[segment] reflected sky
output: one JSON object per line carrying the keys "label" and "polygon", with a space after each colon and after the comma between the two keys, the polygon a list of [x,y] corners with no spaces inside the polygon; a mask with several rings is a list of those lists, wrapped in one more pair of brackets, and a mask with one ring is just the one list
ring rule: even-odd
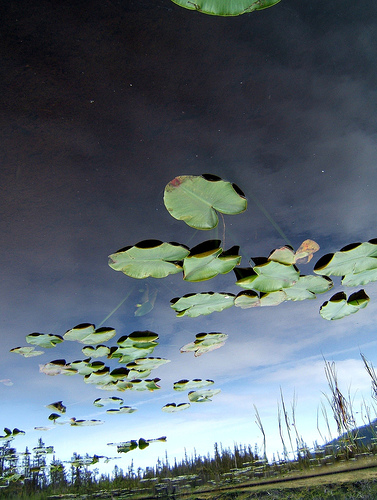
{"label": "reflected sky", "polygon": [[[58,458],[69,459],[73,452],[116,456],[116,451],[105,443],[167,435],[167,441],[125,455],[115,463],[126,468],[132,458],[137,466],[153,465],[159,456],[183,458],[184,451],[206,454],[216,441],[230,447],[236,442],[262,445],[262,436],[255,423],[254,404],[266,429],[268,454],[281,449],[277,420],[277,403],[282,389],[288,405],[297,396],[297,426],[307,444],[321,440],[317,428],[317,409],[327,389],[323,358],[336,361],[341,388],[354,394],[358,412],[363,395],[370,402],[370,383],[359,354],[361,350],[373,364],[377,364],[375,330],[377,287],[372,283],[364,287],[371,299],[367,308],[340,321],[326,321],[317,313],[321,304],[342,287],[336,277],[334,289],[311,301],[287,302],[275,307],[242,310],[235,308],[197,318],[176,318],[169,299],[191,292],[211,291],[239,292],[233,272],[202,283],[184,283],[180,274],[163,279],[134,280],[108,267],[108,255],[125,246],[152,238],[193,246],[207,239],[222,237],[224,227],[204,232],[195,230],[172,218],[163,205],[164,186],[177,175],[211,173],[237,184],[249,199],[246,213],[225,217],[226,248],[239,244],[243,268],[253,256],[267,256],[271,250],[290,242],[295,249],[309,237],[322,247],[310,263],[300,266],[301,273],[310,274],[319,257],[351,243],[376,238],[377,147],[376,40],[376,7],[372,2],[360,1],[356,10],[352,2],[318,0],[310,5],[296,0],[284,0],[270,9],[233,18],[217,18],[182,9],[168,0],[51,2],[41,1],[3,4],[1,122],[2,126],[0,234],[2,253],[0,380],[11,380],[13,385],[0,382],[0,426],[26,430],[13,444],[19,449],[35,446],[40,435],[33,427],[49,425],[47,404],[63,399],[68,417],[105,420],[103,426],[83,428],[58,426],[42,435],[44,442],[55,447]],[[25,359],[8,351],[14,347],[26,345],[25,336],[33,332],[62,334],[84,321],[98,325],[113,311],[104,325],[117,329],[115,340],[136,330],[150,330],[159,334],[159,344],[153,354],[172,360],[152,373],[161,379],[160,391],[109,393],[83,383],[81,376],[48,376],[39,372],[39,365],[64,357],[68,362],[83,358],[81,343],[65,342],[37,357]],[[186,394],[173,391],[173,382],[185,378],[213,379],[221,392],[209,403],[193,405],[179,414],[164,414],[160,408],[169,402],[186,402]],[[198,357],[178,350],[201,332],[223,332],[230,336],[223,347]],[[139,410],[129,415],[109,415],[92,404],[97,397],[118,396]],[[134,316],[147,287],[157,294],[153,309],[143,317]]]}

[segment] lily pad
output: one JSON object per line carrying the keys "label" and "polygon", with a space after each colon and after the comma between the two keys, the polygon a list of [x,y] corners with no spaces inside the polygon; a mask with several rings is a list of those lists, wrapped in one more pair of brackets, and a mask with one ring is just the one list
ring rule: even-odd
{"label": "lily pad", "polygon": [[52,403],[48,405],[46,405],[47,408],[58,411],[59,413],[64,414],[66,411],[66,407],[67,406],[63,405],[62,401],[57,401],[59,402]]}
{"label": "lily pad", "polygon": [[56,344],[63,342],[63,338],[59,335],[47,334],[36,333],[32,333],[26,336],[26,340],[29,344],[36,345],[43,348],[50,348],[55,347]]}
{"label": "lily pad", "polygon": [[191,294],[187,294],[180,298],[175,298],[171,300],[171,307],[176,311],[178,317],[182,316],[197,317],[201,315],[207,315],[213,312],[219,312],[234,305],[234,294],[228,293],[202,292],[203,293]]}
{"label": "lily pad", "polygon": [[261,293],[259,294],[252,290],[246,290],[241,292],[236,296],[235,301],[235,306],[244,309],[252,307],[274,306],[278,305],[286,300],[286,296],[285,292],[281,290],[273,292],[267,293]]}
{"label": "lily pad", "polygon": [[166,442],[166,438],[164,435],[163,437],[152,439],[145,440],[144,438],[140,438],[138,441],[134,440],[126,441],[127,442],[111,443],[107,443],[108,445],[113,446],[117,446],[117,449],[118,453],[126,453],[133,450],[137,448],[142,449],[144,449],[149,446],[150,443],[159,441]]}
{"label": "lily pad", "polygon": [[190,402],[200,403],[205,402],[209,402],[214,395],[216,395],[221,392],[221,389],[201,389],[203,390],[194,391],[190,391],[188,394],[188,398]]}
{"label": "lily pad", "polygon": [[314,253],[318,251],[320,247],[315,241],[308,239],[303,242],[295,253],[291,246],[287,245],[280,248],[272,251],[268,258],[268,260],[279,262],[283,264],[289,265],[297,263],[305,263],[309,262],[312,258]]}
{"label": "lily pad", "polygon": [[99,385],[106,384],[110,382],[114,382],[114,378],[110,376],[110,371],[109,367],[105,367],[96,371],[93,371],[89,374],[84,376],[84,382],[88,384],[92,384]]}
{"label": "lily pad", "polygon": [[11,348],[10,352],[19,354],[25,357],[33,357],[38,356],[44,354],[44,351],[39,351],[35,350],[35,347],[25,346],[26,347],[21,347]]}
{"label": "lily pad", "polygon": [[118,409],[110,409],[106,410],[106,413],[113,414],[117,414],[121,413],[122,414],[126,413],[128,414],[136,412],[138,410],[135,408],[133,408],[129,406],[123,406]]}
{"label": "lily pad", "polygon": [[214,381],[209,379],[205,380],[200,379],[196,379],[190,380],[183,379],[178,381],[173,384],[173,389],[177,391],[183,391],[193,389],[197,389],[214,384]]}
{"label": "lily pad", "polygon": [[161,410],[167,413],[173,413],[181,411],[189,408],[190,407],[190,403],[178,403],[180,404],[172,403],[168,403],[161,408]]}
{"label": "lily pad", "polygon": [[148,277],[163,278],[171,274],[175,274],[182,271],[182,260],[190,253],[187,247],[174,242],[168,243],[157,240],[143,240],[135,245],[126,247],[109,256],[109,266],[116,271],[120,271],[129,276],[138,279],[143,279]]}
{"label": "lily pad", "polygon": [[126,453],[133,450],[138,448],[138,444],[137,441],[133,440],[117,445],[117,449],[118,453]]}
{"label": "lily pad", "polygon": [[70,425],[73,426],[91,426],[100,425],[104,423],[105,422],[96,419],[86,420],[80,419],[78,420],[74,417],[73,416],[70,420]]}
{"label": "lily pad", "polygon": [[90,363],[90,358],[83,360],[77,360],[71,363],[70,366],[80,375],[84,375],[82,376],[88,375],[94,371],[89,365]]}
{"label": "lily pad", "polygon": [[235,184],[225,181],[218,177],[212,175],[204,174],[200,176],[185,175],[176,177],[165,187],[164,198],[164,202],[166,207],[169,212],[175,219],[182,220],[192,228],[207,230],[216,227],[218,223],[218,218],[216,211],[226,214],[238,214],[246,210],[247,206],[247,202],[243,193]]}
{"label": "lily pad", "polygon": [[60,415],[56,413],[53,413],[49,415],[48,419],[53,421],[54,423],[57,419],[61,418],[61,415]]}
{"label": "lily pad", "polygon": [[128,363],[140,358],[145,358],[148,354],[152,354],[155,348],[158,344],[158,335],[149,331],[136,331],[127,336],[123,336],[117,341],[118,347],[111,348],[108,357],[109,359],[118,358],[120,363]]}
{"label": "lily pad", "polygon": [[135,379],[131,380],[132,385],[131,390],[135,390],[140,391],[147,390],[152,391],[160,389],[160,387],[157,383],[161,380],[159,378],[156,378],[152,379]]}
{"label": "lily pad", "polygon": [[373,269],[364,271],[357,273],[351,273],[343,276],[342,280],[342,284],[346,286],[351,286],[355,287],[368,284],[369,283],[377,280],[377,269]]}
{"label": "lily pad", "polygon": [[78,371],[71,367],[71,365],[66,363],[65,359],[60,359],[56,360],[50,362],[43,365],[39,365],[39,371],[48,375],[53,376],[61,374],[68,375],[74,375]]}
{"label": "lily pad", "polygon": [[348,299],[344,292],[340,292],[334,295],[320,307],[320,314],[324,319],[331,320],[341,319],[346,316],[353,314],[366,307],[369,301],[369,297],[363,289],[350,295]]}
{"label": "lily pad", "polygon": [[314,272],[318,274],[329,276],[331,275],[342,276],[360,273],[365,271],[369,271],[377,269],[377,239],[372,239],[367,242],[350,244],[344,247],[338,252],[327,254],[320,258],[314,266]]}
{"label": "lily pad", "polygon": [[236,284],[242,288],[256,290],[262,292],[272,292],[293,286],[299,278],[299,272],[295,265],[288,265],[266,259],[260,258],[261,263],[255,266],[251,269],[247,268],[234,269],[237,279]]}
{"label": "lily pad", "polygon": [[283,289],[286,295],[286,300],[290,300],[297,301],[308,299],[315,299],[317,294],[323,293],[329,290],[333,287],[333,283],[331,279],[326,276],[318,276],[308,275],[306,276],[300,276],[296,283],[291,287]]}
{"label": "lily pad", "polygon": [[106,398],[97,398],[93,403],[94,405],[98,407],[102,407],[106,405],[107,404],[117,403],[120,405],[124,403],[124,401],[122,398],[116,397],[110,397]]}
{"label": "lily pad", "polygon": [[200,333],[196,335],[196,340],[183,346],[180,350],[181,353],[190,352],[194,352],[194,356],[198,357],[203,354],[219,348],[224,345],[228,335],[222,333],[213,332],[209,333]]}
{"label": "lily pad", "polygon": [[192,10],[211,15],[222,16],[236,16],[264,9],[272,6],[281,1],[279,0],[192,0],[171,0],[176,4],[187,9]]}
{"label": "lily pad", "polygon": [[190,254],[185,258],[183,262],[184,280],[192,282],[204,281],[212,278],[220,274],[225,274],[231,271],[235,266],[239,264],[242,257],[238,255],[239,247],[235,246],[227,251],[223,252],[220,240],[208,240],[198,245],[190,250]]}
{"label": "lily pad", "polygon": [[95,325],[87,323],[82,323],[69,330],[63,336],[65,340],[72,341],[77,341],[84,344],[98,344],[101,342],[109,340],[115,336],[116,332],[114,328],[104,327],[95,329]]}
{"label": "lily pad", "polygon": [[87,346],[82,349],[83,354],[89,357],[97,358],[107,356],[110,352],[110,348],[104,345],[98,345],[95,347],[91,346]]}
{"label": "lily pad", "polygon": [[158,367],[170,362],[170,360],[164,358],[156,357],[148,357],[144,358],[139,358],[128,364],[127,363],[127,368],[129,369],[133,369],[146,370],[146,369],[150,370],[158,368]]}

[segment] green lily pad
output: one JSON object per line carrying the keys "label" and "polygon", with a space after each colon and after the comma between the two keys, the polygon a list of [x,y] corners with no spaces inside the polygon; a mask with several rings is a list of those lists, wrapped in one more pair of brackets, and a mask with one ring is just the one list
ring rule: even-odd
{"label": "green lily pad", "polygon": [[242,257],[238,255],[239,247],[235,246],[227,251],[223,252],[220,240],[208,240],[198,245],[190,250],[190,254],[185,258],[183,262],[184,280],[192,282],[204,281],[212,278],[220,274],[225,274],[231,271],[235,266],[239,264]]}
{"label": "green lily pad", "polygon": [[61,418],[61,415],[54,413],[53,413],[49,415],[48,419],[54,422],[58,419]]}
{"label": "green lily pad", "polygon": [[104,345],[98,345],[95,347],[91,346],[87,346],[82,349],[83,354],[89,357],[97,358],[107,356],[110,352],[110,348]]}
{"label": "green lily pad", "polygon": [[133,362],[130,363],[126,365],[128,366],[130,371],[129,376],[128,378],[133,379],[138,378],[143,379],[149,377],[151,374],[152,369],[151,369],[139,367]]}
{"label": "green lily pad", "polygon": [[175,274],[182,271],[182,261],[189,253],[189,248],[174,242],[168,243],[157,240],[144,240],[133,246],[126,247],[109,256],[109,266],[116,271],[120,271],[129,276],[138,279],[143,279],[148,277],[163,278],[171,274]]}
{"label": "green lily pad", "polygon": [[19,430],[18,428],[14,428],[13,431],[11,429],[4,427],[4,432],[5,434],[0,436],[0,440],[5,441],[12,440],[18,435],[25,435],[25,431]]}
{"label": "green lily pad", "polygon": [[116,333],[115,329],[106,327],[95,329],[95,325],[87,323],[82,323],[69,330],[63,336],[65,340],[72,341],[77,341],[84,344],[98,344],[102,341],[107,341],[114,337]]}
{"label": "green lily pad", "polygon": [[84,382],[88,384],[103,385],[108,384],[106,383],[114,382],[114,378],[111,377],[109,367],[103,367],[105,368],[95,371],[93,371],[89,374],[84,376]]}
{"label": "green lily pad", "polygon": [[118,403],[120,405],[124,403],[124,401],[122,398],[116,397],[112,396],[114,397],[102,398],[96,398],[98,399],[94,400],[93,405],[97,407],[102,407],[108,404]]}
{"label": "green lily pad", "polygon": [[173,389],[177,391],[183,391],[193,389],[197,389],[214,384],[214,381],[209,379],[205,380],[200,379],[196,379],[190,380],[183,379],[178,381],[173,384]]}
{"label": "green lily pad", "polygon": [[289,265],[297,263],[305,263],[309,262],[312,258],[314,253],[318,251],[320,247],[315,241],[308,239],[303,242],[295,253],[293,249],[289,244],[278,249],[273,250],[269,255],[268,260],[272,260],[284,264]]}
{"label": "green lily pad", "polygon": [[104,423],[105,422],[95,419],[88,420],[80,419],[78,420],[74,417],[73,416],[70,420],[70,425],[73,426],[91,426],[100,425]]}
{"label": "green lily pad", "polygon": [[251,269],[247,268],[234,269],[237,278],[236,285],[243,287],[241,288],[256,290],[262,292],[272,292],[293,286],[299,278],[299,270],[293,265],[288,265],[262,258],[257,260],[262,262]]}
{"label": "green lily pad", "polygon": [[36,333],[32,333],[26,336],[26,340],[29,344],[36,345],[43,348],[50,348],[55,347],[56,344],[63,342],[64,338],[59,335],[47,334]]}
{"label": "green lily pad", "polygon": [[273,292],[267,293],[262,293],[258,294],[252,290],[241,291],[236,297],[235,300],[235,306],[244,309],[252,307],[274,306],[278,305],[286,300],[286,296],[285,292],[281,290]]}
{"label": "green lily pad", "polygon": [[73,375],[77,373],[77,371],[71,365],[66,363],[65,359],[55,360],[50,362],[43,365],[39,365],[39,371],[46,374],[50,376],[54,376],[60,374],[69,375]]}
{"label": "green lily pad", "polygon": [[57,401],[59,402],[52,403],[48,405],[46,405],[47,408],[58,411],[59,413],[64,414],[66,411],[66,407],[67,406],[63,405],[62,401]]}
{"label": "green lily pad", "polygon": [[146,369],[150,370],[158,368],[158,367],[170,362],[170,360],[164,358],[156,357],[148,357],[146,358],[139,358],[135,360],[131,363],[127,364],[127,368],[132,369],[136,369],[134,368],[141,370],[146,370]]}
{"label": "green lily pad", "polygon": [[117,452],[120,453],[126,453],[133,450],[138,448],[138,444],[137,441],[133,440],[117,445]]}
{"label": "green lily pad", "polygon": [[369,283],[377,280],[377,269],[373,269],[364,271],[357,273],[351,273],[343,276],[341,283],[346,286],[351,286],[355,287],[368,284]]}
{"label": "green lily pad", "polygon": [[191,294],[187,294],[180,298],[175,298],[171,300],[171,307],[177,312],[177,316],[182,316],[197,317],[201,315],[207,315],[213,312],[219,312],[234,305],[234,294],[226,293],[202,292],[203,293]]}
{"label": "green lily pad", "polygon": [[209,333],[200,333],[196,335],[196,340],[181,347],[180,351],[181,353],[190,352],[194,352],[194,356],[197,357],[203,354],[219,348],[224,345],[228,335],[222,333],[213,332]]}
{"label": "green lily pad", "polygon": [[297,301],[308,299],[315,299],[317,293],[323,293],[329,290],[333,287],[333,283],[331,279],[326,276],[318,276],[308,275],[306,276],[300,276],[297,282],[291,287],[283,289],[286,295],[286,300],[290,300]]}
{"label": "green lily pad", "polygon": [[168,403],[161,408],[161,410],[167,413],[173,413],[181,411],[189,408],[190,407],[190,403],[178,403],[180,404],[172,403]]}
{"label": "green lily pad", "polygon": [[188,398],[190,402],[200,403],[205,402],[209,402],[214,395],[216,395],[221,392],[221,389],[201,389],[203,390],[194,391],[190,391],[188,394]]}
{"label": "green lily pad", "polygon": [[218,218],[216,211],[226,214],[238,214],[246,210],[247,206],[247,202],[243,193],[237,186],[212,175],[205,174],[201,176],[184,175],[176,177],[165,187],[164,198],[164,202],[166,207],[169,212],[175,219],[182,220],[192,228],[207,230],[216,227],[218,223]]}
{"label": "green lily pad", "polygon": [[44,354],[44,351],[39,351],[35,350],[35,347],[26,346],[24,347],[18,347],[10,349],[10,352],[19,354],[23,356],[24,357],[33,357],[38,356]]}
{"label": "green lily pad", "polygon": [[360,273],[366,271],[375,270],[377,267],[377,239],[372,239],[367,242],[361,243],[355,243],[345,246],[338,252],[327,254],[320,258],[314,266],[314,272],[321,275],[331,276],[329,275],[342,276]]}
{"label": "green lily pad", "polygon": [[360,290],[350,295],[348,299],[344,292],[340,292],[334,295],[327,301],[323,303],[320,309],[320,315],[325,319],[332,320],[340,319],[346,316],[353,314],[366,307],[369,301],[369,297],[364,290]]}
{"label": "green lily pad", "polygon": [[120,363],[128,363],[140,358],[144,358],[150,354],[152,354],[155,348],[158,344],[158,335],[149,331],[136,331],[127,336],[123,336],[117,341],[118,347],[111,348],[108,357],[109,359],[118,358]]}
{"label": "green lily pad", "polygon": [[242,14],[264,9],[272,6],[278,3],[281,0],[192,0],[171,0],[176,4],[187,9],[192,10],[211,15],[222,16],[237,16]]}
{"label": "green lily pad", "polygon": [[88,375],[94,371],[89,365],[90,363],[90,358],[83,360],[77,360],[71,363],[70,366],[80,375],[84,375],[82,376]]}
{"label": "green lily pad", "polygon": [[126,413],[129,414],[137,411],[137,409],[129,406],[123,406],[118,409],[110,409],[106,410],[106,413],[113,414],[122,414]]}
{"label": "green lily pad", "polygon": [[159,378],[155,378],[153,379],[135,379],[131,380],[132,385],[131,390],[142,391],[147,390],[152,391],[160,389],[160,387],[157,383],[161,380]]}

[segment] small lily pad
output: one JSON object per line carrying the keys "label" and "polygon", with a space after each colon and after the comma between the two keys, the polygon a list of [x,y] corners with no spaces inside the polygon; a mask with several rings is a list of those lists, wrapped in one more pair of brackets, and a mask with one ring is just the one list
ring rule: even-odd
{"label": "small lily pad", "polygon": [[87,346],[82,349],[83,354],[89,357],[97,358],[107,356],[110,352],[110,348],[104,345],[98,345],[95,347],[91,346]]}
{"label": "small lily pad", "polygon": [[322,304],[320,310],[320,314],[324,319],[331,320],[341,319],[346,316],[353,314],[366,307],[370,299],[363,289],[350,295],[348,299],[344,292],[340,292],[332,296],[329,300]]}
{"label": "small lily pad", "polygon": [[97,398],[93,403],[94,405],[98,407],[102,407],[106,405],[107,404],[117,403],[120,405],[124,403],[124,401],[122,398],[116,397],[110,397],[106,398]]}
{"label": "small lily pad", "polygon": [[151,370],[170,362],[170,360],[164,358],[156,357],[149,357],[145,358],[140,358],[133,361],[131,366],[130,367],[131,363],[127,364],[127,368],[134,368],[135,366],[139,368],[140,369],[149,369]]}
{"label": "small lily pad", "polygon": [[117,251],[109,256],[109,266],[116,271],[120,271],[129,276],[138,279],[143,279],[148,277],[163,278],[171,274],[175,274],[182,271],[182,261],[189,253],[189,248],[174,242],[168,243],[157,240],[143,240],[135,245],[126,247]]}
{"label": "small lily pad", "polygon": [[187,294],[180,298],[175,298],[171,300],[171,307],[176,311],[178,317],[182,316],[197,317],[201,315],[207,315],[213,312],[219,312],[234,305],[234,294],[228,293],[202,292],[204,293],[191,294]]}
{"label": "small lily pad", "polygon": [[118,409],[110,409],[106,410],[106,413],[113,414],[123,414],[127,413],[128,414],[136,412],[138,410],[135,408],[133,408],[129,406],[123,406]]}
{"label": "small lily pad", "polygon": [[181,353],[190,352],[194,352],[194,356],[197,357],[203,354],[219,348],[224,345],[228,335],[222,333],[213,332],[209,333],[200,333],[196,335],[196,340],[183,346],[180,350]]}
{"label": "small lily pad", "polygon": [[76,418],[72,417],[70,420],[70,425],[73,426],[91,426],[100,425],[104,423],[105,422],[95,419],[87,420],[81,419],[77,420]]}
{"label": "small lily pad", "polygon": [[173,389],[177,391],[183,391],[193,389],[197,389],[214,384],[214,381],[209,379],[205,380],[200,379],[196,379],[190,380],[183,379],[178,381],[173,384]]}
{"label": "small lily pad", "polygon": [[173,413],[181,411],[189,408],[190,407],[190,403],[178,403],[180,404],[172,403],[168,403],[161,408],[161,410],[167,413]]}
{"label": "small lily pad", "polygon": [[64,414],[66,411],[66,407],[67,406],[63,405],[62,401],[57,401],[59,402],[55,402],[45,406],[47,407],[47,408],[58,411],[59,413]]}
{"label": "small lily pad", "polygon": [[35,350],[35,347],[25,346],[26,347],[21,347],[11,348],[10,352],[19,354],[23,356],[24,357],[33,357],[38,356],[44,354],[44,351],[41,351]]}
{"label": "small lily pad", "polygon": [[26,336],[26,340],[29,344],[36,345],[43,348],[50,348],[55,347],[56,344],[63,342],[64,338],[59,335],[47,334],[36,333],[32,333]]}
{"label": "small lily pad", "polygon": [[278,291],[290,287],[295,284],[299,277],[299,270],[293,265],[288,265],[266,259],[260,258],[261,263],[255,266],[252,269],[248,268],[234,269],[237,278],[236,285],[243,287],[241,288],[256,290],[264,293]]}
{"label": "small lily pad", "polygon": [[188,394],[188,398],[190,402],[200,403],[205,402],[210,402],[212,397],[217,394],[221,392],[221,389],[201,389],[203,390],[194,391],[190,391]]}
{"label": "small lily pad", "polygon": [[212,278],[220,274],[225,274],[231,271],[235,266],[239,264],[241,260],[241,256],[238,255],[239,247],[234,247],[223,253],[220,240],[208,240],[191,249],[190,253],[184,260],[183,264],[184,276],[184,280],[192,282],[204,281]]}
{"label": "small lily pad", "polygon": [[365,285],[371,282],[377,281],[377,269],[373,269],[364,271],[357,273],[351,273],[343,276],[342,280],[342,284],[346,286],[351,286],[356,287]]}
{"label": "small lily pad", "polygon": [[60,374],[69,375],[74,375],[78,371],[71,367],[71,365],[66,363],[65,359],[60,359],[56,360],[50,362],[43,365],[39,365],[39,371],[48,375],[53,376]]}
{"label": "small lily pad", "polygon": [[115,336],[116,332],[114,328],[104,327],[95,329],[95,325],[87,323],[82,323],[69,330],[63,336],[65,340],[72,341],[77,341],[84,344],[98,344],[101,342],[109,340]]}
{"label": "small lily pad", "polygon": [[323,293],[329,290],[333,287],[333,283],[331,279],[326,276],[320,276],[308,275],[306,276],[300,276],[296,283],[292,287],[286,288],[284,290],[287,300],[291,300],[298,301],[308,299],[315,299],[317,294]]}

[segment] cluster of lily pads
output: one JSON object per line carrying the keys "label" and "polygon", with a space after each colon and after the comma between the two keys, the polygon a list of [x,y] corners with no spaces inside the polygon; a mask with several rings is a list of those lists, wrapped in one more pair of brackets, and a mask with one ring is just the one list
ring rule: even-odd
{"label": "cluster of lily pads", "polygon": [[[356,286],[377,280],[377,240],[348,245],[337,252],[321,257],[314,267],[314,275],[301,275],[297,265],[309,262],[315,252],[319,251],[319,245],[311,240],[305,240],[296,251],[288,245],[273,250],[268,257],[255,257],[251,259],[254,264],[244,268],[237,267],[241,261],[238,245],[224,251],[219,239],[205,241],[191,248],[176,242],[164,242],[157,240],[144,240],[132,246],[124,247],[109,256],[109,266],[115,270],[137,279],[143,279],[148,277],[163,278],[171,274],[182,273],[183,280],[189,282],[205,281],[233,270],[236,276],[236,285],[245,289],[237,294],[212,292],[191,293],[171,299],[171,306],[179,316],[198,317],[235,306],[244,309],[252,307],[277,305],[287,301],[299,301],[316,298],[316,294],[325,293],[333,287],[331,276],[343,276],[342,284],[346,286]],[[215,229],[219,221],[217,213],[234,215],[244,212],[248,205],[244,194],[239,187],[213,175],[205,174],[201,176],[179,176],[169,182],[164,191],[164,204],[171,215],[178,220],[182,220],[190,227],[201,230]],[[358,311],[368,304],[369,298],[363,289],[347,298],[344,293],[335,295],[321,306],[320,313],[322,317],[329,320],[338,319]]]}
{"label": "cluster of lily pads", "polygon": [[[68,363],[63,359],[58,359],[40,366],[40,372],[53,376],[61,374],[70,375],[81,374],[86,384],[93,384],[99,389],[108,391],[143,390],[154,391],[160,389],[159,378],[148,378],[153,370],[171,361],[164,358],[150,356],[158,344],[158,334],[148,331],[136,331],[127,336],[120,337],[117,341],[117,346],[110,347],[99,342],[111,340],[116,334],[115,329],[106,327],[96,329],[94,324],[82,323],[67,331],[63,336],[50,334],[33,333],[26,336],[26,341],[30,344],[44,348],[53,348],[64,341],[76,341],[85,345],[82,349],[83,354],[90,357]],[[182,347],[181,352],[194,351],[196,356],[217,348],[224,344],[227,335],[219,333],[202,333],[196,335],[195,341]],[[45,406],[54,411],[47,418],[55,424],[77,426],[86,426],[101,425],[103,421],[95,419],[86,420],[73,417],[65,421],[60,421],[61,416],[66,413],[66,407],[61,400]],[[119,408],[110,408],[105,411],[109,414],[122,414],[136,412],[137,408],[124,405],[124,400],[118,396],[96,398],[93,403],[97,408],[117,404]],[[215,383],[208,380],[194,379],[194,381],[182,380],[175,383],[173,388],[177,391],[189,390],[193,388],[197,389]],[[190,402],[206,402],[221,390],[197,390],[188,392],[188,398]],[[45,351],[34,351],[35,347],[16,347],[10,351],[27,357],[41,355]],[[169,403],[161,409],[166,412],[180,411],[189,407],[191,403]],[[105,357],[116,360],[124,366],[112,370],[101,361],[96,358]],[[39,426],[35,430],[49,430],[51,427]]]}

